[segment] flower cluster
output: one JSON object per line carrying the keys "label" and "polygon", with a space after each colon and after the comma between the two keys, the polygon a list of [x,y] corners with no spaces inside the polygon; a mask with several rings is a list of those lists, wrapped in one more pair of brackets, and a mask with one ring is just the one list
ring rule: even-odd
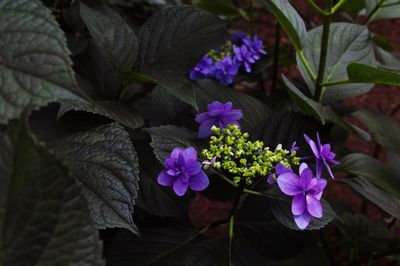
{"label": "flower cluster", "polygon": [[222,103],[218,101],[215,101],[208,105],[208,111],[206,112],[200,113],[196,115],[195,121],[200,124],[198,135],[201,139],[213,135],[211,130],[212,126],[216,126],[220,128],[224,128],[229,125],[235,125],[240,126],[238,122],[243,116],[242,110],[232,108],[232,103],[230,102]]}
{"label": "flower cluster", "polygon": [[281,145],[278,145],[273,152],[268,147],[264,147],[263,141],[253,141],[249,140],[249,134],[241,132],[237,125],[229,125],[223,129],[213,126],[212,130],[214,134],[211,138],[209,144],[209,149],[202,150],[202,155],[209,160],[214,160],[211,164],[214,168],[218,169],[233,176],[233,182],[238,183],[245,182],[246,186],[253,184],[255,178],[265,177],[274,170],[275,166],[280,163],[289,167],[298,164],[300,158],[296,156],[296,152],[283,149]]}
{"label": "flower cluster", "polygon": [[212,50],[204,56],[189,74],[190,79],[195,80],[207,78],[215,78],[219,80],[221,84],[227,85],[232,84],[235,77],[238,73],[241,66],[244,66],[246,72],[251,73],[251,65],[260,59],[261,55],[267,55],[267,52],[263,48],[263,42],[255,35],[252,40],[245,33],[238,33],[231,36],[230,40],[218,50]]}

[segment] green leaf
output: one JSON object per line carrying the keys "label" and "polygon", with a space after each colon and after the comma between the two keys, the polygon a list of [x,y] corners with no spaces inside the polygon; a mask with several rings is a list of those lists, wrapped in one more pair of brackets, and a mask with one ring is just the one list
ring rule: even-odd
{"label": "green leaf", "polygon": [[341,181],[349,185],[361,195],[369,200],[387,212],[391,215],[400,220],[400,198],[396,198],[362,178],[355,177],[357,178],[345,179]]}
{"label": "green leaf", "polygon": [[58,157],[65,163],[72,174],[79,181],[83,188],[83,193],[89,203],[92,218],[96,223],[97,228],[101,229],[113,227],[123,227],[137,234],[137,229],[132,219],[132,215],[137,195],[139,174],[138,176],[138,162],[136,152],[130,140],[127,132],[117,123],[113,123],[106,125],[97,127],[89,131],[77,133],[55,144]]}
{"label": "green leaf", "polygon": [[139,35],[140,44],[139,49],[139,54],[136,66],[136,71],[150,77],[180,99],[196,108],[195,100],[191,88],[190,90],[188,74],[206,53],[213,48],[217,48],[222,44],[225,31],[225,23],[212,14],[202,10],[186,6],[176,6],[161,10],[148,19],[141,29]]}
{"label": "green leaf", "polygon": [[374,50],[376,59],[378,63],[378,66],[385,69],[392,70],[400,71],[400,58],[396,57],[393,53],[390,53],[378,47],[375,47]]}
{"label": "green leaf", "polygon": [[[330,33],[330,41],[328,45],[327,56],[327,61],[324,76],[324,83],[328,83],[338,81],[347,80],[348,76],[346,70],[347,65],[351,63],[359,63],[375,65],[375,59],[373,53],[373,47],[370,38],[370,33],[366,27],[348,23],[332,23]],[[366,93],[373,87],[369,84],[343,84],[327,87],[323,99],[324,102],[330,102]],[[322,25],[308,32],[307,37],[304,42],[304,54],[309,63],[312,70],[316,73],[319,68],[319,60],[321,47]],[[297,63],[302,74],[313,96],[315,92],[315,81],[310,78],[306,69],[298,55]]]}
{"label": "green leaf", "polygon": [[391,149],[400,152],[400,124],[394,119],[384,114],[364,109],[353,113],[353,115],[361,120],[368,128],[378,143],[387,149]]}
{"label": "green leaf", "polygon": [[[271,208],[277,220],[289,228],[296,230],[300,230],[296,224],[291,210],[291,198],[286,197],[281,199],[276,199],[271,202]],[[323,218],[312,218],[310,225],[304,230],[316,230],[320,229],[324,227],[338,216],[336,213],[328,203],[328,202],[322,199],[321,201],[323,208]]]}
{"label": "green leaf", "polygon": [[239,8],[238,8],[233,4],[231,0],[221,0],[217,1],[211,0],[202,0],[196,4],[196,7],[206,10],[217,15],[229,16],[230,17],[239,16],[243,16],[242,15],[244,11],[239,11]]}
{"label": "green leaf", "polygon": [[135,110],[131,105],[119,102],[103,101],[93,101],[87,102],[72,100],[62,100],[58,115],[59,118],[65,114],[71,111],[83,111],[104,116],[109,118],[126,126],[132,129],[139,128],[143,126],[144,122],[142,118]]}
{"label": "green leaf", "polygon": [[138,42],[133,31],[119,15],[111,9],[103,5],[99,5],[92,8],[80,2],[80,14],[96,44],[103,53],[105,53],[105,57],[119,67],[126,69],[132,68],[138,56]]}
{"label": "green leaf", "polygon": [[72,92],[75,86],[75,81],[65,37],[51,13],[39,0],[3,0],[0,4],[0,45],[1,49],[0,56],[0,123],[5,123],[10,119],[18,117],[25,107],[31,105],[42,105],[61,98],[77,98]]}
{"label": "green leaf", "polygon": [[153,149],[156,156],[160,163],[164,164],[165,159],[168,157],[172,150],[176,147],[184,147],[193,146],[196,148],[197,137],[195,133],[185,128],[170,125],[153,128],[148,128],[144,130],[151,135],[152,141],[150,144]]}
{"label": "green leaf", "polygon": [[302,50],[302,43],[298,31],[299,30],[300,34],[303,34],[302,24],[299,21],[298,16],[294,10],[290,6],[289,8],[290,3],[278,3],[281,2],[289,2],[286,0],[264,0],[265,5],[266,4],[270,11],[278,21],[287,34],[292,43],[298,52]]}
{"label": "green leaf", "polygon": [[104,265],[102,258],[102,246],[99,240],[98,232],[92,223],[86,203],[81,196],[81,192],[73,178],[68,176],[66,169],[51,155],[45,152],[42,148],[37,146],[20,122],[12,121],[9,126],[6,133],[0,137],[0,180],[1,184],[0,189],[0,252],[3,265]]}
{"label": "green leaf", "polygon": [[368,22],[377,21],[377,20],[399,18],[400,16],[400,4],[398,0],[365,0],[366,8],[366,15],[370,18]]}
{"label": "green leaf", "polygon": [[232,102],[234,108],[241,109],[244,115],[242,119],[239,121],[244,131],[248,131],[254,128],[258,124],[265,119],[270,115],[271,111],[266,105],[256,98],[249,95],[232,89],[221,85],[215,81],[204,79],[206,80],[200,80],[197,82],[198,86],[194,86],[197,97],[197,103],[199,107],[201,112],[207,111],[207,105],[215,101],[219,101],[224,103],[230,101]]}
{"label": "green leaf", "polygon": [[388,85],[400,86],[400,72],[394,71],[373,67],[367,65],[354,63],[347,66],[347,70],[348,74],[349,82],[370,83],[374,83]]}
{"label": "green leaf", "polygon": [[288,89],[289,94],[292,99],[300,108],[305,114],[310,115],[321,121],[323,125],[327,122],[331,122],[349,132],[355,133],[365,140],[369,141],[370,137],[368,133],[352,124],[344,120],[328,105],[324,106],[308,97],[302,93],[299,89],[284,76],[282,76],[283,80],[285,84]]}
{"label": "green leaf", "polygon": [[359,153],[354,153],[346,156],[341,160],[341,168],[345,171],[362,178],[372,183],[390,194],[400,198],[400,179],[397,173],[394,173],[379,161],[372,157],[368,155]]}
{"label": "green leaf", "polygon": [[350,1],[346,1],[342,8],[345,12],[349,13],[351,16],[356,17],[357,17],[360,12],[365,8],[365,4],[364,0],[354,0]]}

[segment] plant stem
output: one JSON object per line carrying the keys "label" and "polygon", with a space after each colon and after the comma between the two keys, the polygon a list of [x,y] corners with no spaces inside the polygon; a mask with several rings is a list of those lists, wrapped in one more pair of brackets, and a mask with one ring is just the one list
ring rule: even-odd
{"label": "plant stem", "polygon": [[370,23],[373,18],[375,15],[380,9],[386,0],[381,0],[374,8],[371,12],[366,19],[365,24],[366,24]]}
{"label": "plant stem", "polygon": [[349,80],[338,80],[336,81],[328,82],[320,84],[322,85],[320,86],[326,87],[338,85],[350,83],[355,83],[357,82],[353,82]]}
{"label": "plant stem", "polygon": [[244,182],[241,182],[237,188],[235,197],[232,208],[230,212],[229,225],[229,263],[231,266],[232,262],[232,248],[234,233],[234,223],[235,217],[239,204],[241,196],[242,195],[245,184]]}
{"label": "plant stem", "polygon": [[279,65],[280,44],[280,25],[278,21],[276,21],[275,36],[274,56],[273,71],[273,76],[272,91],[276,89]]}
{"label": "plant stem", "polygon": [[327,16],[328,14],[327,12],[323,10],[312,0],[307,0],[310,5],[313,9],[319,13],[324,16]]}
{"label": "plant stem", "polygon": [[335,5],[331,10],[331,14],[332,14],[336,13],[338,9],[340,9],[341,6],[346,3],[346,0],[340,0],[339,2],[335,4]]}
{"label": "plant stem", "polygon": [[316,81],[316,85],[314,99],[319,102],[321,102],[322,98],[322,92],[323,88],[322,84],[324,79],[325,70],[327,57],[327,53],[329,41],[330,27],[332,16],[332,0],[330,0],[328,11],[329,15],[325,17],[323,27],[320,56],[319,67]]}

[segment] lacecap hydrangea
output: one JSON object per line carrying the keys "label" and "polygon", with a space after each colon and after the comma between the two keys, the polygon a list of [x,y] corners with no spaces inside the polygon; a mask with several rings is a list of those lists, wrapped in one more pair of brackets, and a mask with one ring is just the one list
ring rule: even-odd
{"label": "lacecap hydrangea", "polygon": [[228,41],[218,50],[212,50],[205,55],[189,74],[190,79],[195,80],[207,78],[215,78],[220,81],[221,84],[226,85],[232,84],[241,67],[244,67],[244,69],[247,73],[251,73],[251,65],[261,58],[261,55],[267,55],[267,53],[263,47],[263,43],[256,35],[252,38],[241,32],[232,35]]}

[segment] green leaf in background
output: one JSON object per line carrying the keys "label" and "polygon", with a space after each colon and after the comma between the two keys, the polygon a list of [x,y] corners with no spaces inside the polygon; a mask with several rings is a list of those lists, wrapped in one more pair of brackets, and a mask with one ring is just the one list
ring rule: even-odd
{"label": "green leaf in background", "polygon": [[353,63],[347,66],[349,82],[359,83],[363,82],[364,83],[372,83],[388,85],[400,86],[400,72],[394,71],[373,67],[363,64]]}
{"label": "green leaf in background", "polygon": [[375,56],[379,67],[390,70],[400,71],[400,58],[396,57],[393,53],[390,53],[378,47],[374,47]]}
{"label": "green leaf in background", "polygon": [[55,158],[38,147],[21,123],[14,121],[8,126],[7,132],[0,137],[0,218],[0,258],[2,265],[36,265],[40,266],[63,265],[104,265],[102,258],[102,246],[99,240],[98,232],[92,223],[87,205],[82,196],[79,188],[72,177],[68,176],[68,172]]}
{"label": "green leaf in background", "polygon": [[141,29],[139,35],[140,46],[139,47],[139,54],[136,66],[136,71],[147,76],[157,81],[158,84],[168,89],[170,92],[183,101],[197,108],[190,85],[188,74],[206,53],[213,48],[217,48],[222,44],[225,31],[225,23],[212,14],[202,10],[187,6],[176,6],[161,10],[148,19]]}
{"label": "green leaf in background", "polygon": [[290,3],[282,3],[285,2],[289,2],[286,0],[264,0],[264,2],[268,8],[271,13],[273,14],[287,34],[292,43],[296,49],[296,51],[302,51],[302,42],[298,33],[303,34],[302,30],[302,26],[299,22],[298,16],[296,14],[290,6],[289,7]]}
{"label": "green leaf in background", "polygon": [[366,9],[366,13],[368,21],[369,22],[375,21],[383,19],[388,19],[399,18],[400,16],[400,2],[397,0],[365,0]]}
{"label": "green leaf in background", "polygon": [[216,81],[204,79],[206,80],[200,80],[195,83],[199,86],[194,86],[194,89],[197,96],[197,103],[201,112],[207,111],[207,105],[215,101],[219,101],[223,103],[230,101],[232,102],[234,108],[241,109],[244,115],[240,122],[240,124],[244,131],[248,131],[252,129],[271,114],[271,110],[262,102],[260,100],[245,93],[239,92],[230,88],[221,85]]}
{"label": "green leaf in background", "polygon": [[196,4],[194,5],[197,7],[208,11],[216,15],[221,15],[229,17],[237,17],[242,16],[246,19],[249,20],[249,18],[245,11],[237,7],[233,4],[231,0],[217,0],[219,1],[211,0],[202,0]]}
{"label": "green leaf in background", "polygon": [[360,153],[354,153],[346,156],[341,160],[341,168],[345,171],[350,173],[355,176],[363,178],[368,181],[372,183],[395,197],[400,198],[400,179],[397,173],[394,173],[387,167],[382,163],[374,158],[368,155]]}
{"label": "green leaf in background", "polygon": [[373,111],[364,109],[353,113],[353,115],[361,120],[367,126],[374,137],[379,144],[388,149],[394,150],[400,153],[400,124],[394,119],[387,115]]}
{"label": "green leaf in background", "polygon": [[400,198],[396,198],[362,178],[354,178],[340,180],[350,186],[361,195],[369,200],[387,212],[391,215],[400,220]]}
{"label": "green leaf in background", "polygon": [[133,222],[132,215],[137,195],[139,174],[137,157],[136,152],[130,140],[128,133],[118,123],[113,123],[106,125],[97,127],[89,131],[85,131],[77,133],[55,144],[57,155],[67,166],[71,173],[79,182],[82,185],[83,193],[89,203],[89,209],[98,229],[118,227],[123,227],[137,234],[137,227]]}
{"label": "green leaf in background", "polygon": [[72,92],[75,88],[75,81],[65,37],[58,24],[47,8],[38,0],[2,0],[0,6],[0,123],[5,123],[10,119],[18,117],[25,107],[32,105],[42,105],[61,98],[77,98]]}
{"label": "green leaf in background", "polygon": [[[373,53],[373,47],[370,38],[370,33],[366,27],[348,23],[332,23],[330,33],[330,41],[328,45],[327,56],[327,61],[324,76],[324,83],[329,83],[337,81],[347,80],[348,76],[346,70],[347,65],[351,63],[361,63],[375,66],[375,59]],[[370,84],[343,84],[327,87],[323,98],[323,102],[330,102],[366,93],[374,86]],[[322,25],[308,32],[306,40],[304,42],[304,53],[305,57],[310,64],[311,69],[316,73],[319,67],[319,60],[321,47]],[[313,96],[315,89],[315,81],[310,78],[306,69],[298,55],[297,64]]]}
{"label": "green leaf in background", "polygon": [[329,105],[325,106],[317,102],[303,94],[296,86],[283,75],[282,78],[285,84],[288,89],[289,94],[292,99],[300,108],[305,114],[310,115],[321,121],[323,125],[327,122],[331,122],[349,132],[355,133],[365,140],[369,141],[370,137],[368,133],[354,125],[346,121],[337,114]]}
{"label": "green leaf in background", "polygon": [[136,61],[138,54],[138,41],[133,31],[119,15],[111,9],[103,5],[99,5],[92,8],[80,2],[80,14],[97,46],[107,59],[114,63],[115,65],[124,69],[131,69]]}
{"label": "green leaf in background", "polygon": [[363,0],[352,0],[350,1],[346,1],[344,5],[342,7],[343,10],[352,16],[355,17],[365,8],[365,1]]}
{"label": "green leaf in background", "polygon": [[93,101],[87,102],[72,100],[61,100],[60,109],[58,113],[58,119],[64,115],[69,112],[74,111],[83,111],[104,116],[109,118],[126,126],[132,129],[138,128],[142,127],[144,123],[143,119],[135,110],[132,105],[127,104],[119,102],[105,101],[101,101],[95,102]]}
{"label": "green leaf in background", "polygon": [[196,143],[197,137],[195,133],[185,128],[170,125],[144,129],[151,135],[152,141],[150,144],[152,146],[154,153],[161,164],[164,164],[165,159],[168,157],[172,150],[176,147],[183,147],[194,146],[196,149]]}

